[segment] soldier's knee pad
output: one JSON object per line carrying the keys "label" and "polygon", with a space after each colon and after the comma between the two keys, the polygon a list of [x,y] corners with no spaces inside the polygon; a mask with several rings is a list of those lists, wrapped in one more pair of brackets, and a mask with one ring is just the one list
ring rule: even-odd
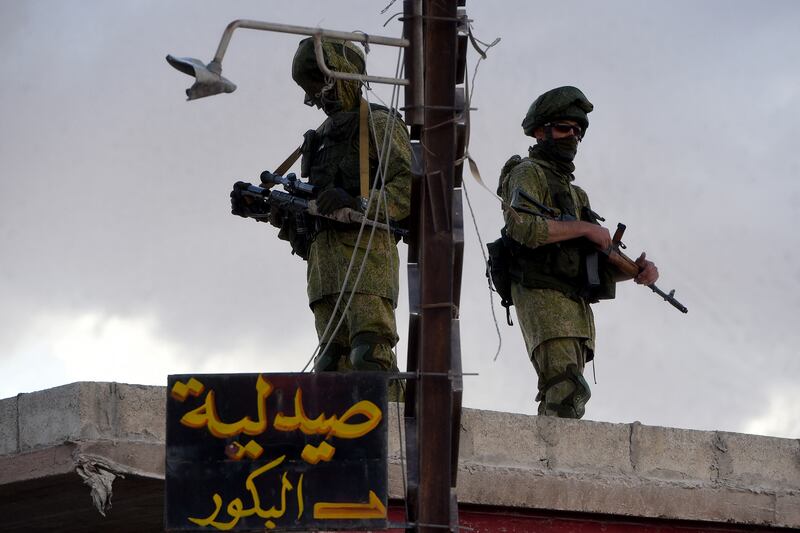
{"label": "soldier's knee pad", "polygon": [[575,389],[570,397],[576,414],[576,418],[581,418],[585,413],[585,406],[588,402],[591,396],[590,388],[584,377],[577,369],[576,365],[570,365],[568,369],[572,374],[572,380],[575,385]]}
{"label": "soldier's knee pad", "polygon": [[348,347],[338,344],[331,343],[325,349],[325,344],[321,347],[320,352],[314,362],[314,372],[320,372],[337,371],[340,358],[348,352]]}
{"label": "soldier's knee pad", "polygon": [[354,369],[360,371],[380,371],[389,370],[379,360],[375,358],[375,351],[377,346],[384,345],[391,347],[390,341],[384,337],[375,333],[369,332],[363,332],[356,335],[351,342],[351,350],[349,355],[350,361]]}
{"label": "soldier's knee pad", "polygon": [[[591,392],[589,386],[575,364],[569,364],[565,372],[551,379],[537,396],[536,401],[542,401],[539,408],[539,414],[552,415],[564,418],[573,418],[580,419],[585,413],[585,406],[591,396]],[[565,381],[570,381],[573,387],[572,392],[558,403],[546,401],[546,392],[552,387]]]}

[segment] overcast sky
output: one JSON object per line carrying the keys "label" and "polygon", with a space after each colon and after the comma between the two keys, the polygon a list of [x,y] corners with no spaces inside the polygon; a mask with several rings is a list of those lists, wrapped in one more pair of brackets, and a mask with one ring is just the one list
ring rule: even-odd
{"label": "overcast sky", "polygon": [[[167,373],[300,371],[313,351],[316,339],[305,291],[305,266],[269,226],[229,215],[228,193],[234,180],[256,180],[262,170],[275,168],[324,117],[302,104],[303,94],[290,78],[291,59],[299,37],[237,30],[223,64],[223,74],[238,85],[236,92],[186,103],[184,91],[192,81],[165,63],[166,53],[211,60],[227,22],[242,18],[400,36],[400,22],[383,23],[403,6],[400,1],[381,15],[389,0],[323,2],[63,1],[0,0],[0,376],[0,398],[80,380],[165,384]],[[594,306],[598,327],[596,377],[586,419],[800,437],[800,248],[795,228],[800,200],[800,152],[796,147],[800,109],[800,4],[793,1],[568,1],[550,2],[469,0],[467,6],[477,37],[485,41],[503,38],[480,66],[475,91],[470,151],[492,190],[505,160],[530,146],[519,125],[530,103],[540,92],[565,84],[580,86],[596,107],[577,159],[577,180],[612,229],[622,220],[631,255],[645,249],[661,270],[660,288],[673,289],[690,311],[684,316],[643,287],[618,286],[618,299]],[[466,237],[461,314],[463,371],[480,373],[465,379],[465,406],[534,414],[535,377],[517,327],[508,327],[497,303],[503,350],[493,362],[497,343],[477,236],[465,211]],[[483,242],[496,239],[502,222],[497,201],[465,177]],[[367,65],[372,74],[392,75],[397,52],[373,46]],[[398,310],[400,367],[405,368],[407,303],[405,277]],[[385,86],[369,97],[389,99]]]}

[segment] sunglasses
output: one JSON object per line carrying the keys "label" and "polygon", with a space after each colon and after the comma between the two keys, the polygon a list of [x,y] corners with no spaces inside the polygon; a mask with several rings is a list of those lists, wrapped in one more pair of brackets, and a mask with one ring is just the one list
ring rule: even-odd
{"label": "sunglasses", "polygon": [[548,123],[543,126],[551,128],[560,134],[566,134],[564,135],[572,134],[580,139],[582,137],[583,131],[580,126],[566,123]]}

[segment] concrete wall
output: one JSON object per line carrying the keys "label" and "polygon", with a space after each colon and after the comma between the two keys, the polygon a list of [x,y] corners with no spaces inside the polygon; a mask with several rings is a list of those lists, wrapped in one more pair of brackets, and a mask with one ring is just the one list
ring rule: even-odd
{"label": "concrete wall", "polygon": [[459,499],[464,502],[646,517],[800,527],[800,441],[733,433],[696,431],[631,424],[615,424],[468,410],[463,415],[460,457]]}
{"label": "concrete wall", "polygon": [[21,394],[14,398],[0,400],[0,414],[2,421],[0,432],[0,454],[33,450],[41,447],[72,440],[116,439],[163,442],[165,437],[165,411],[166,393],[163,387],[156,387],[115,383],[75,383],[29,394]]}
{"label": "concrete wall", "polygon": [[0,485],[75,471],[77,465],[96,456],[111,462],[122,473],[140,474],[147,477],[163,477],[166,392],[164,387],[158,387],[112,383],[74,383],[50,389],[0,400]]}
{"label": "concrete wall", "polygon": [[[800,441],[732,433],[696,431],[628,424],[576,421],[467,409],[463,410],[458,494],[460,502],[482,505],[583,512],[636,517],[664,518],[800,528]],[[109,383],[76,383],[0,401],[0,486],[64,473],[84,467],[88,461],[107,470],[163,479],[165,388]],[[404,497],[396,411],[393,405],[389,412],[390,444],[390,497]]]}

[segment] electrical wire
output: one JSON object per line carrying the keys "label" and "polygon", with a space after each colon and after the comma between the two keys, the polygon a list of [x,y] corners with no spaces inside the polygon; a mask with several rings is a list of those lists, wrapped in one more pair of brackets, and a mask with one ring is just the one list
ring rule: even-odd
{"label": "electrical wire", "polygon": [[[482,238],[480,233],[475,215],[469,196],[465,182],[462,181],[462,187],[467,204],[472,220],[473,224],[479,243],[480,250],[484,261],[484,265],[488,265],[488,260]],[[490,308],[492,316],[498,339],[498,344],[496,352],[492,361],[496,361],[501,351],[502,345],[502,337],[494,306],[493,290],[491,286],[491,278],[489,278],[489,294]]]}
{"label": "electrical wire", "polygon": [[[391,113],[384,135],[384,142],[380,150],[376,150],[378,161],[378,167],[365,211],[369,213],[377,186],[381,183],[381,193],[385,201],[385,188],[383,184],[384,178],[387,171],[392,144],[386,141],[390,137],[395,121],[395,115]],[[356,279],[344,308],[341,312],[341,316],[330,338],[334,338],[346,317],[347,312],[355,294],[366,264],[376,230],[376,226],[372,224],[369,238]],[[355,252],[358,248],[366,222],[368,217],[365,216],[359,232],[345,279],[343,283],[337,303],[326,331],[328,330],[338,308],[355,260]],[[370,120],[372,125],[373,137],[375,134],[375,124],[370,107],[368,107]],[[392,103],[396,103],[398,96],[397,86],[393,86]],[[381,152],[384,148],[387,152],[384,166],[381,160]],[[380,213],[380,199],[379,202],[373,222],[377,221]],[[329,340],[320,357],[323,357],[330,344]],[[396,72],[400,71],[400,56],[399,54]],[[368,95],[370,91],[369,88],[365,93],[369,105]],[[388,209],[387,207],[386,218],[388,226]],[[387,226],[387,235],[391,235]]]}
{"label": "electrical wire", "polygon": [[[489,45],[486,45],[472,36],[471,27],[469,33],[473,45],[480,55],[476,63],[471,82],[468,75],[465,79],[465,94],[466,98],[465,118],[466,126],[464,155],[461,159],[462,164],[465,159],[469,162],[471,172],[476,181],[485,189],[489,191],[495,198],[499,198],[501,202],[505,204],[501,198],[487,187],[481,178],[476,164],[469,153],[469,149],[471,125],[471,115],[470,111],[479,66],[481,61],[486,58],[486,51],[500,41],[499,37]],[[462,180],[462,187],[478,240],[484,264],[488,265],[488,260],[473,208],[468,193],[466,182]],[[498,339],[498,346],[492,361],[497,361],[502,348],[502,336],[496,314],[494,304],[493,289],[491,283],[491,277],[489,277],[488,289],[491,313]],[[475,40],[487,47],[483,50],[477,47]],[[468,69],[465,62],[465,69]]]}
{"label": "electrical wire", "polygon": [[[346,303],[340,314],[341,315],[332,333],[328,334],[339,309],[357,257],[356,251],[359,247],[368,218],[366,215],[362,220],[347,270],[330,318],[316,348],[302,370],[304,373],[319,353],[320,358],[324,356],[329,348],[332,340],[338,332],[346,318],[346,314],[356,292],[367,262],[377,226],[372,225],[361,263],[355,280]],[[381,194],[384,198],[384,205],[386,205],[384,179],[386,173],[391,152],[391,143],[384,142],[380,150],[376,150],[378,161],[378,166],[373,186],[366,205],[365,213],[369,213],[374,198],[376,187],[380,184]],[[384,135],[385,140],[391,133],[395,120],[395,114],[391,113]],[[395,104],[399,96],[398,86],[393,86],[391,103]],[[368,105],[368,111],[374,136],[375,125],[371,109]],[[402,51],[399,51],[396,72],[401,72],[401,63]],[[375,212],[375,218],[369,220],[377,221],[380,213],[380,199]],[[384,158],[386,162],[385,167],[382,163],[382,150],[387,150]],[[365,93],[367,95],[372,91],[367,85]],[[386,219],[388,225],[388,207],[386,207]],[[387,226],[386,232],[391,234]],[[324,342],[324,347],[320,352]]]}

